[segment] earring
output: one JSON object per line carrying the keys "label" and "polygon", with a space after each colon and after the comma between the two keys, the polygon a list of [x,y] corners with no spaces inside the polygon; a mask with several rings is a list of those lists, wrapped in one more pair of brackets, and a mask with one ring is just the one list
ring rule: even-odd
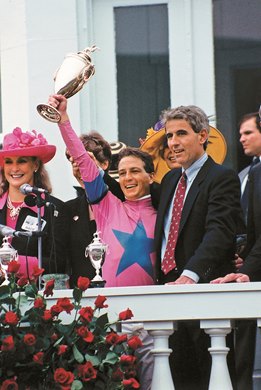
{"label": "earring", "polygon": [[37,170],[33,171],[36,173],[37,173]]}

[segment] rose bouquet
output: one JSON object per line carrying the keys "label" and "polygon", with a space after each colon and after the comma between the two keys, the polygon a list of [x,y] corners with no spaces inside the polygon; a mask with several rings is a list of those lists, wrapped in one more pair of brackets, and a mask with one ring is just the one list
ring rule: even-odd
{"label": "rose bouquet", "polygon": [[[53,295],[54,281],[48,281],[43,292],[37,289],[37,280],[44,270],[35,267],[31,281],[19,275],[19,262],[11,261],[8,267],[8,274],[9,284],[0,285],[0,390],[31,390],[56,389],[69,390],[136,389],[140,387],[137,379],[135,350],[142,344],[138,336],[128,336],[115,331],[115,325],[124,320],[130,319],[133,315],[130,309],[121,312],[113,323],[109,323],[107,313],[103,309],[108,307],[105,296],[98,295],[94,303],[94,307],[82,306],[81,302],[83,293],[89,287],[89,278],[79,277],[77,286],[73,291],[73,299],[59,297],[53,306],[47,308],[47,297]],[[70,322],[63,323],[61,317],[63,312],[70,316]]]}

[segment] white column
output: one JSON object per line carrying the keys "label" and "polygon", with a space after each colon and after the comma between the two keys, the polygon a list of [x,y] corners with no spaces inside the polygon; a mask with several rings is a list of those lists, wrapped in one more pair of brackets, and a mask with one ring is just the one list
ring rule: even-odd
{"label": "white column", "polygon": [[209,390],[233,390],[231,381],[226,360],[229,349],[226,345],[226,335],[231,332],[231,321],[227,320],[201,320],[200,325],[211,338],[211,347],[208,349],[212,357],[212,363],[209,386]]}
{"label": "white column", "polygon": [[151,390],[174,390],[174,386],[170,369],[169,362],[169,356],[172,351],[169,347],[168,342],[169,337],[177,328],[176,323],[171,321],[164,322],[155,322],[145,323],[144,326],[152,336],[154,340],[154,348],[150,351],[154,356],[154,369],[153,373]]}

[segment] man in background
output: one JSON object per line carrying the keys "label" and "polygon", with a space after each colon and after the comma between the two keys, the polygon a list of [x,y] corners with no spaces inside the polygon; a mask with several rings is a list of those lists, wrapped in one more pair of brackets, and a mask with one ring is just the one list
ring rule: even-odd
{"label": "man in background", "polygon": [[255,164],[260,163],[261,149],[261,129],[259,116],[257,112],[244,115],[241,119],[239,123],[239,127],[240,141],[242,145],[245,155],[253,158],[251,164],[239,172],[239,176],[241,184],[241,203],[245,218],[245,220],[247,219],[248,199],[248,176],[249,172]]}

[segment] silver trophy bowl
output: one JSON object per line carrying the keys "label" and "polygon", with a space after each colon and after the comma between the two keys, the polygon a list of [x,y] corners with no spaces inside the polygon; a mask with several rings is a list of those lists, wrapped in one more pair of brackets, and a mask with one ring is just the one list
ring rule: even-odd
{"label": "silver trophy bowl", "polygon": [[105,254],[108,247],[108,245],[103,242],[99,236],[100,232],[95,232],[93,236],[94,237],[92,242],[87,246],[85,252],[85,256],[87,257],[89,256],[90,261],[96,272],[96,273],[95,277],[91,280],[91,286],[94,287],[104,287],[104,286],[106,282],[102,277],[100,274],[101,272],[102,266],[105,260]]}
{"label": "silver trophy bowl", "polygon": [[[94,65],[92,64],[90,54],[99,48],[95,45],[85,48],[85,49],[76,53],[71,53],[67,54],[62,64],[58,69],[55,74],[54,78],[55,86],[55,94],[61,94],[67,98],[69,98],[78,92],[90,78],[94,75],[95,71]],[[41,116],[49,121],[57,123],[60,121],[60,116],[59,112],[55,108],[50,105],[44,104],[39,104],[37,107],[37,111]]]}

